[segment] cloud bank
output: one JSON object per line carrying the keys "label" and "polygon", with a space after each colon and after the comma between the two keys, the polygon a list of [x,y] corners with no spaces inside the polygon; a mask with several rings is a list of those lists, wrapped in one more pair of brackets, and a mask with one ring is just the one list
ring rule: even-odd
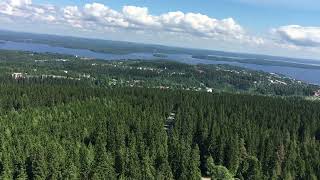
{"label": "cloud bank", "polygon": [[67,25],[85,30],[89,30],[93,31],[97,29],[102,30],[122,29],[135,31],[143,31],[177,33],[203,38],[228,41],[235,40],[246,42],[252,41],[254,43],[263,43],[262,39],[249,36],[241,25],[240,25],[232,18],[220,19],[216,19],[200,13],[185,13],[180,11],[170,12],[158,15],[151,15],[147,7],[128,6],[124,6],[121,11],[117,11],[110,8],[103,4],[97,3],[86,4],[82,7],[74,6],[68,6],[59,8],[49,5],[39,5],[33,4],[31,0],[5,0],[0,3],[0,14],[16,18],[24,18],[31,21],[43,21],[47,23],[53,23]]}
{"label": "cloud bank", "polygon": [[[183,12],[179,11],[169,12],[157,15],[150,13],[148,7],[127,6],[123,6],[121,10],[115,10],[101,3],[88,3],[81,6],[71,6],[59,7],[51,5],[45,5],[35,4],[30,0],[0,0],[0,19],[11,19],[13,23],[18,19],[24,23],[34,24],[36,23],[54,25],[58,27],[68,28],[72,31],[97,32],[108,34],[114,32],[127,32],[136,33],[137,36],[144,37],[150,37],[154,40],[163,39],[174,41],[184,39],[189,42],[197,41],[197,47],[202,47],[198,44],[205,43],[211,47],[219,47],[218,45],[213,46],[213,44],[220,44],[220,47],[238,49],[247,50],[249,49],[262,50],[270,49],[280,51],[279,48],[282,49],[295,51],[299,50],[314,52],[320,52],[320,27],[305,27],[297,25],[286,25],[272,29],[270,34],[266,33],[263,37],[258,37],[247,32],[248,31],[232,18],[219,19],[203,14],[191,12]],[[256,2],[253,0],[240,0],[245,1]]]}
{"label": "cloud bank", "polygon": [[53,6],[49,5],[34,5],[31,0],[3,0],[0,4],[0,14],[8,16],[14,18],[23,18],[27,21],[36,21],[40,20],[43,21],[52,22],[56,20],[56,17],[58,13],[57,8]]}
{"label": "cloud bank", "polygon": [[287,26],[283,26],[273,30],[274,33],[282,40],[288,43],[293,44],[297,46],[316,47],[320,47],[320,27],[305,27],[297,25],[289,25]]}
{"label": "cloud bank", "polygon": [[202,14],[196,13],[170,12],[159,15],[160,16],[151,15],[146,7],[124,6],[121,12],[116,11],[102,4],[96,3],[87,4],[80,8],[76,6],[68,6],[63,9],[63,19],[71,25],[71,26],[89,29],[93,27],[109,29],[107,28],[124,28],[133,30],[154,31],[159,31],[179,33],[183,33],[204,38],[227,39],[236,39],[240,40],[246,37],[246,34],[243,28],[231,18],[224,19],[220,20],[212,18]]}

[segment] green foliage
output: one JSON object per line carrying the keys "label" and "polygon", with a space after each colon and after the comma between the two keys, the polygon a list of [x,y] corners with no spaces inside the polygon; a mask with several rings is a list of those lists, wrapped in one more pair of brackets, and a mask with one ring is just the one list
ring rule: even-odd
{"label": "green foliage", "polygon": [[115,171],[114,168],[114,163],[111,155],[106,152],[105,148],[100,147],[99,150],[99,152],[97,152],[97,158],[95,162],[96,163],[93,168],[93,172],[92,179],[102,180],[109,179],[115,179],[116,177]]}
{"label": "green foliage", "polygon": [[[38,79],[18,81],[5,78],[0,83],[0,179],[146,179],[199,179],[203,176],[211,176],[217,179],[295,179],[315,179],[320,177],[320,143],[318,137],[319,132],[320,103],[316,101],[307,101],[301,98],[285,98],[235,94],[164,90],[143,88],[108,88],[92,85],[85,81],[77,81],[49,79],[37,80]],[[165,129],[170,116],[170,127]]]}
{"label": "green foliage", "polygon": [[209,157],[207,161],[208,174],[210,175],[213,180],[232,180],[233,178],[232,174],[229,171],[226,167],[219,165],[215,165],[213,161],[212,157]]}
{"label": "green foliage", "polygon": [[[226,65],[192,65],[184,64],[172,61],[143,61],[139,60],[133,61],[107,61],[78,58],[72,56],[53,54],[46,54],[26,52],[0,50],[0,82],[11,82],[12,78],[10,76],[14,73],[22,73],[23,78],[18,78],[18,81],[26,82],[28,81],[47,82],[59,82],[68,80],[71,87],[80,83],[86,83],[88,87],[139,87],[186,90],[199,91],[206,91],[211,89],[215,92],[230,92],[260,94],[268,95],[291,96],[311,96],[320,87],[315,85],[311,85],[288,78],[282,75],[266,73],[259,71],[255,71],[243,68]],[[27,97],[21,96],[22,100],[21,104],[15,104],[16,109],[28,102]]]}
{"label": "green foliage", "polygon": [[212,170],[211,171],[211,175],[212,179],[217,180],[232,180],[233,178],[231,174],[226,167],[219,165],[218,166],[214,166]]}

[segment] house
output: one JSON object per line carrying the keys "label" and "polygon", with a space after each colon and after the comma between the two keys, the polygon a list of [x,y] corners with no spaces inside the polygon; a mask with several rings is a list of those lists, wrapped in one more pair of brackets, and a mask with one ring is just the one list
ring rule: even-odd
{"label": "house", "polygon": [[84,74],[82,75],[81,76],[81,77],[88,78],[92,77],[91,76],[90,74]]}
{"label": "house", "polygon": [[320,97],[320,90],[314,92],[314,96],[319,97]]}
{"label": "house", "polygon": [[12,78],[17,79],[15,80],[20,79],[24,79],[25,78],[25,74],[21,73],[13,73],[12,76]]}
{"label": "house", "polygon": [[213,89],[211,88],[206,88],[206,91],[210,93],[214,92],[213,91]]}

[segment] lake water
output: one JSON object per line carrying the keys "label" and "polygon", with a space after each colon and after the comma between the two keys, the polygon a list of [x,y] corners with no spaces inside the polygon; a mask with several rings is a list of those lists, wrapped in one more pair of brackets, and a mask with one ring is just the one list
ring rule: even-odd
{"label": "lake water", "polygon": [[123,55],[111,54],[94,52],[89,50],[81,49],[75,49],[59,47],[51,46],[43,44],[29,43],[0,41],[0,49],[11,50],[16,50],[29,51],[41,53],[49,52],[50,53],[56,53],[72,55],[82,57],[110,60],[133,60],[137,59],[148,60],[167,59],[189,64],[228,64],[247,68],[255,70],[259,70],[272,73],[277,73],[285,75],[295,79],[304,81],[309,83],[316,84],[320,85],[320,69],[307,69],[290,67],[261,65],[243,63],[224,61],[216,61],[200,59],[192,58],[192,56],[187,54],[167,54],[167,58],[162,58],[156,57],[151,53],[135,53]]}

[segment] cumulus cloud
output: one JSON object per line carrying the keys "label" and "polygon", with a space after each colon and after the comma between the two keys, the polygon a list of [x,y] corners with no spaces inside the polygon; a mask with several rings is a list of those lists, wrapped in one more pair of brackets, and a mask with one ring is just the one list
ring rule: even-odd
{"label": "cumulus cloud", "polygon": [[179,12],[170,12],[159,16],[159,21],[162,27],[163,28],[169,31],[180,32],[184,32],[189,33],[195,35],[211,38],[216,38],[220,36],[224,38],[229,37],[237,39],[241,39],[244,36],[245,32],[242,27],[238,24],[231,18],[220,20],[215,19],[198,13],[184,13],[177,11]]}
{"label": "cumulus cloud", "polygon": [[305,27],[297,25],[289,25],[287,26],[283,26],[276,29],[273,29],[272,32],[277,35],[280,40],[297,46],[314,47],[320,47],[320,27]]}
{"label": "cumulus cloud", "polygon": [[147,7],[128,6],[124,6],[121,11],[114,10],[103,4],[97,3],[90,3],[86,4],[82,7],[76,6],[68,6],[60,8],[54,6],[33,4],[31,0],[3,0],[0,4],[0,15],[15,18],[24,18],[25,20],[42,21],[49,23],[57,23],[63,25],[67,25],[85,30],[93,31],[98,30],[113,30],[117,29],[126,30],[130,30],[140,32],[156,32],[173,33],[203,38],[229,41],[236,40],[242,42],[248,42],[260,44],[263,43],[263,40],[248,35],[242,27],[232,18],[228,18],[219,20],[200,13],[186,13],[179,11],[165,13],[158,15],[151,15]]}
{"label": "cumulus cloud", "polygon": [[264,42],[260,39],[247,35],[245,31],[234,19],[230,18],[220,20],[198,13],[184,13],[179,11],[166,13],[156,16],[149,13],[148,8],[144,7],[128,6],[124,6],[121,12],[116,11],[100,3],[93,3],[91,4],[85,4],[84,7],[68,6],[63,9],[63,14],[64,20],[74,27],[79,27],[87,29],[94,27],[103,29],[114,28],[122,28],[140,31],[145,31],[177,33],[190,35],[198,37],[225,40],[251,41],[254,43],[260,43]]}
{"label": "cumulus cloud", "polygon": [[148,27],[148,28],[155,27],[159,27],[161,26],[158,21],[158,17],[150,15],[148,11],[148,8],[144,7],[128,6],[124,6],[122,10],[123,17],[125,18],[127,22],[131,24],[132,27],[141,27],[139,28]]}
{"label": "cumulus cloud", "polygon": [[21,7],[22,6],[31,4],[33,2],[30,0],[8,0],[7,2],[11,5],[17,7]]}
{"label": "cumulus cloud", "polygon": [[56,7],[48,5],[34,5],[31,0],[3,0],[0,4],[0,14],[1,14],[10,18],[25,18],[25,20],[40,20],[48,22],[52,22],[56,20],[57,16],[57,11]]}
{"label": "cumulus cloud", "polygon": [[[92,32],[99,37],[98,34],[110,38],[116,36],[122,40],[126,40],[142,42],[160,43],[164,44],[203,48],[227,49],[246,52],[252,49],[261,52],[267,52],[274,55],[274,51],[285,52],[303,52],[311,54],[319,54],[320,50],[320,27],[305,27],[297,25],[293,25],[283,26],[272,30],[273,34],[260,37],[255,36],[249,33],[233,18],[217,19],[204,14],[189,12],[174,11],[156,15],[152,14],[147,7],[125,6],[120,10],[115,10],[101,3],[89,3],[82,6],[69,6],[59,7],[52,5],[47,5],[35,4],[30,0],[0,0],[0,23],[9,25],[15,22],[22,22],[26,25],[40,24],[47,23],[47,27],[61,28],[72,33],[76,32],[80,34],[84,32],[88,35]],[[237,1],[256,1],[254,0],[234,0]],[[128,35],[128,37],[123,37],[123,35]]]}

